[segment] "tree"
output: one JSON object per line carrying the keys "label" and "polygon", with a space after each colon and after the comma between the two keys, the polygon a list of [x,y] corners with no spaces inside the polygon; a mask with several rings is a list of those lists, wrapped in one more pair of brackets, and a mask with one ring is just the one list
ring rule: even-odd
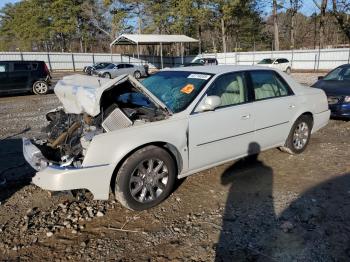
{"label": "tree", "polygon": [[319,26],[320,24],[319,35],[319,46],[320,48],[324,48],[325,28],[326,12],[328,1],[329,0],[321,0],[321,2],[320,4],[317,0],[313,0],[314,4],[317,6],[320,11],[320,19]]}
{"label": "tree", "polygon": [[296,16],[298,13],[298,12],[302,6],[303,3],[302,0],[290,0],[290,5],[289,12],[291,16],[291,24],[290,31],[291,47],[294,48],[295,48],[295,27],[296,21],[295,23],[296,17]]}
{"label": "tree", "polygon": [[279,32],[278,23],[277,8],[278,8],[277,4],[277,0],[273,0],[273,15],[274,33],[274,50],[278,51],[279,49]]}
{"label": "tree", "polygon": [[345,34],[347,38],[349,43],[350,43],[350,2],[347,0],[332,0],[333,12],[332,12],[336,19],[340,27]]}

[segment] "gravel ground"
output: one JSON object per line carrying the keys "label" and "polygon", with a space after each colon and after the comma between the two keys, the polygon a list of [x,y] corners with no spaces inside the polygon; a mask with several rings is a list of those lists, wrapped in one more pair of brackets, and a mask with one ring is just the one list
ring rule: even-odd
{"label": "gravel ground", "polygon": [[[88,193],[79,192],[52,194],[29,183],[34,172],[25,162],[21,153],[21,136],[35,136],[45,123],[44,113],[59,104],[54,94],[44,96],[21,96],[0,98],[1,113],[0,142],[0,180],[5,177],[8,182],[0,187],[0,260],[50,261],[82,260],[86,261],[105,260],[132,261],[337,261],[350,261],[350,122],[332,120],[327,127],[314,134],[307,150],[302,155],[292,156],[274,149],[261,153],[257,159],[245,159],[228,163],[197,174],[181,181],[172,195],[162,204],[148,211],[136,212],[126,210],[110,196],[110,201],[93,201]],[[292,74],[301,83],[312,84],[317,77],[313,74],[300,74]]]}

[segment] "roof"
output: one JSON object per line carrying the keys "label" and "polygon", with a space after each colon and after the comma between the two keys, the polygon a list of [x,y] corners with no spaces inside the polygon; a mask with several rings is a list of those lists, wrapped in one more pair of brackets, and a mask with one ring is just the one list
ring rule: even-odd
{"label": "roof", "polygon": [[207,66],[194,66],[184,67],[168,68],[164,68],[163,71],[180,71],[193,72],[202,73],[217,74],[221,74],[238,71],[253,70],[273,70],[275,69],[264,66],[260,66],[240,65],[209,65]]}
{"label": "roof", "polygon": [[110,45],[129,45],[133,44],[146,45],[153,45],[163,43],[161,44],[183,43],[194,43],[199,41],[195,39],[184,35],[170,35],[148,34],[122,34],[111,43]]}

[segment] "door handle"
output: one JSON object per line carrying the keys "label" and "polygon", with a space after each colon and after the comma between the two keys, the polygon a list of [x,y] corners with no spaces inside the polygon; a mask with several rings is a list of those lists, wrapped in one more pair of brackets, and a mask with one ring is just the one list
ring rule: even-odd
{"label": "door handle", "polygon": [[246,114],[248,115],[244,115],[240,118],[243,120],[246,120],[250,118],[250,114]]}
{"label": "door handle", "polygon": [[296,107],[294,104],[289,105],[289,108],[292,109]]}

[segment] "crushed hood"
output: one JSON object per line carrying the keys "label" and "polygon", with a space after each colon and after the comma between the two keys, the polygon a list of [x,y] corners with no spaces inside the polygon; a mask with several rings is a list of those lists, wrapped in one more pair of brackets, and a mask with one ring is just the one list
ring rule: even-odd
{"label": "crushed hood", "polygon": [[100,104],[101,97],[103,93],[111,88],[128,80],[131,81],[136,88],[145,95],[158,107],[167,112],[169,111],[164,104],[144,87],[133,77],[129,75],[122,75],[114,79],[97,78],[93,76],[73,75],[65,77],[56,84],[54,91],[56,95],[62,104],[66,113],[78,114],[85,113],[89,114],[91,116],[95,116],[99,114],[101,109]]}

